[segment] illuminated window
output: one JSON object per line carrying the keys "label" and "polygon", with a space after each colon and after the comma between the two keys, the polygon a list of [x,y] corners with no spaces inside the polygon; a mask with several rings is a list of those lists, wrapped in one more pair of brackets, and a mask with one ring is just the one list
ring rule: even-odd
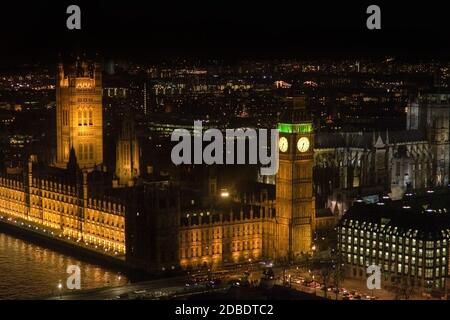
{"label": "illuminated window", "polygon": [[80,161],[83,160],[83,145],[81,144],[79,144],[78,149],[78,158]]}
{"label": "illuminated window", "polygon": [[82,118],[82,112],[80,109],[78,112],[78,125],[81,126],[82,126],[82,121],[83,123]]}
{"label": "illuminated window", "polygon": [[93,124],[93,113],[91,108],[89,111],[89,125],[92,126]]}
{"label": "illuminated window", "polygon": [[92,160],[94,159],[94,153],[93,144],[89,144],[89,159]]}

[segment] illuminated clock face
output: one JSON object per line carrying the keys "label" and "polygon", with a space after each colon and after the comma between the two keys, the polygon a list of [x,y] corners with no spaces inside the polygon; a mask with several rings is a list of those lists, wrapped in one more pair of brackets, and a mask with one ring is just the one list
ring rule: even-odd
{"label": "illuminated clock face", "polygon": [[279,140],[279,148],[281,152],[286,152],[288,148],[288,141],[285,137],[281,137]]}
{"label": "illuminated clock face", "polygon": [[308,138],[306,137],[302,137],[298,140],[297,144],[297,147],[300,152],[304,152],[308,151],[310,146],[310,142]]}

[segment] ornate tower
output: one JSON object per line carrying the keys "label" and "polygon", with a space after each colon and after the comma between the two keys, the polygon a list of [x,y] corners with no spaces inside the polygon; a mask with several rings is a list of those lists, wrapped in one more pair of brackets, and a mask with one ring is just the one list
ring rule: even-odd
{"label": "ornate tower", "polygon": [[59,167],[65,167],[68,161],[71,148],[75,150],[77,160],[80,168],[92,169],[96,165],[103,163],[103,133],[102,110],[102,81],[101,68],[99,64],[89,61],[85,61],[78,58],[76,62],[71,64],[66,65],[61,63],[58,66],[58,72],[56,84],[56,114],[57,146],[56,165]]}
{"label": "ornate tower", "polygon": [[134,128],[134,123],[130,115],[127,113],[123,122],[121,131],[117,142],[116,153],[116,175],[119,180],[119,184],[124,185],[128,185],[130,186],[134,184],[134,179],[139,177],[140,171],[140,151]]}
{"label": "ornate tower", "polygon": [[[449,184],[450,166],[450,94],[439,94],[427,94],[421,97],[421,105],[426,106],[427,116],[427,129],[428,140],[430,144],[433,162],[428,171],[432,173],[431,177],[428,177],[428,182],[435,186],[445,186]],[[418,169],[425,171],[423,166]]]}
{"label": "ornate tower", "polygon": [[312,248],[312,239],[315,215],[315,200],[313,194],[313,182],[312,178],[313,166],[314,138],[311,119],[306,113],[304,96],[292,97],[292,108],[287,111],[278,125],[279,135],[279,168],[276,180],[277,246],[277,258],[284,258],[295,259],[302,253],[310,252]]}

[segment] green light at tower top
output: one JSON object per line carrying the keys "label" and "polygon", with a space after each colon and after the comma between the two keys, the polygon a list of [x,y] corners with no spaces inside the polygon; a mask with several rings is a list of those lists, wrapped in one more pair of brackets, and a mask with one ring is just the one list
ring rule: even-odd
{"label": "green light at tower top", "polygon": [[312,125],[311,123],[291,124],[283,123],[279,123],[277,127],[280,133],[311,133],[312,131]]}

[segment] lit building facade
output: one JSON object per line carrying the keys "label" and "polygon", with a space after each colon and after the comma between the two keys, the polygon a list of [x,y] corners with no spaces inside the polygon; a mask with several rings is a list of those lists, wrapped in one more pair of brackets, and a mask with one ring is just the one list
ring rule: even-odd
{"label": "lit building facade", "polygon": [[[13,219],[22,226],[29,224],[37,228],[44,230],[54,237],[61,237],[102,252],[109,255],[119,256],[125,254],[125,207],[120,201],[109,198],[95,197],[89,195],[87,173],[71,175],[65,175],[59,179],[54,176],[42,175],[33,173],[33,167],[38,165],[29,161],[27,175],[22,180],[22,175],[5,175],[0,177],[0,213],[7,219]],[[58,174],[66,173],[64,169]]]}
{"label": "lit building facade", "polygon": [[276,212],[273,186],[266,186],[248,196],[237,196],[232,199],[217,200],[215,207],[201,210],[198,209],[183,213],[180,219],[179,240],[179,251],[180,263],[183,268],[215,267],[226,264],[245,263],[267,259],[275,259],[276,245]]}
{"label": "lit building facade", "polygon": [[408,280],[409,284],[418,287],[437,290],[444,289],[449,270],[450,218],[450,190],[438,190],[418,195],[407,194],[403,200],[392,201],[387,197],[378,203],[370,204],[356,202],[343,217],[338,226],[338,249],[341,261],[344,265],[347,276],[367,279],[366,268],[373,264],[380,266],[382,273],[382,280],[387,286],[392,285],[400,280]]}
{"label": "lit building facade", "polygon": [[122,185],[130,186],[134,184],[136,179],[140,176],[140,150],[134,127],[134,123],[130,116],[131,115],[126,115],[122,125],[122,129],[119,135],[116,148],[116,174],[119,184]]}
{"label": "lit building facade", "polygon": [[102,108],[102,79],[101,68],[98,63],[91,62],[78,59],[74,64],[66,65],[59,63],[56,86],[56,132],[57,140],[56,163],[58,167],[64,168],[69,160],[70,149],[74,148],[80,168],[92,169],[95,165],[99,165],[103,163],[103,131]]}
{"label": "lit building facade", "polygon": [[307,114],[304,97],[294,97],[292,103],[292,110],[287,111],[278,127],[280,133],[279,146],[279,168],[276,179],[276,197],[277,227],[276,254],[279,259],[285,258],[294,259],[304,254],[311,252],[315,215],[315,201],[313,193],[314,140],[311,119]]}
{"label": "lit building facade", "polygon": [[[25,228],[29,225],[44,231],[51,237],[60,237],[79,245],[113,256],[124,256],[127,263],[134,267],[152,271],[179,268],[194,268],[268,259],[296,259],[301,253],[310,253],[314,226],[315,212],[312,182],[312,171],[314,159],[314,138],[311,121],[307,115],[303,97],[293,98],[292,105],[280,126],[280,163],[276,186],[264,184],[257,191],[247,187],[237,197],[230,193],[228,201],[214,200],[207,209],[193,210],[180,207],[180,187],[166,181],[145,181],[140,175],[140,151],[132,120],[128,117],[124,121],[117,141],[115,177],[119,179],[99,179],[91,184],[89,179],[107,173],[100,169],[103,159],[102,89],[100,64],[78,60],[72,65],[59,65],[56,89],[56,143],[56,167],[41,166],[35,159],[31,159],[24,174],[0,176],[0,214]],[[175,127],[168,127],[165,135]],[[288,143],[285,148],[283,143],[285,139]]]}
{"label": "lit building facade", "polygon": [[341,216],[364,189],[368,190],[376,186],[381,187],[371,195],[381,192],[389,192],[392,199],[400,199],[409,187],[416,189],[445,186],[449,183],[450,153],[450,131],[449,127],[450,119],[450,93],[423,93],[411,101],[405,109],[406,121],[406,130],[378,132],[352,132],[329,133],[325,132],[317,133],[314,157],[314,184],[319,207],[327,207]]}

